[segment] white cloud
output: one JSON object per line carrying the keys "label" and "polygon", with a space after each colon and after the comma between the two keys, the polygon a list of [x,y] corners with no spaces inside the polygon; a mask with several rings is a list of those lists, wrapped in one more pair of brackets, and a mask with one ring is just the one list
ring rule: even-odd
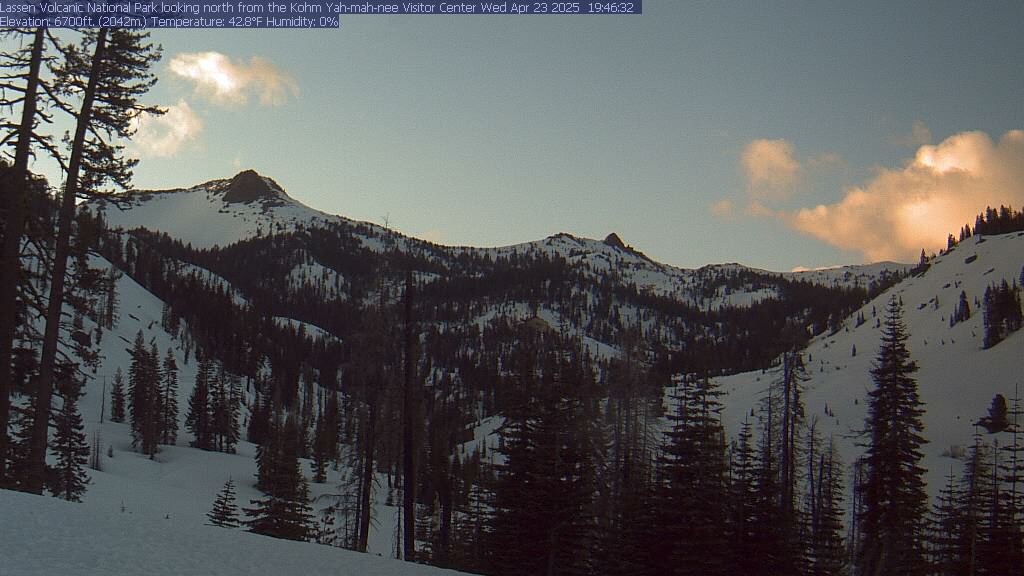
{"label": "white cloud", "polygon": [[982,132],[967,132],[954,135],[938,144],[920,146],[914,157],[901,168],[880,170],[867,184],[850,188],[840,202],[803,209],[794,212],[766,211],[796,229],[842,249],[859,251],[869,260],[891,260],[914,261],[922,248],[930,252],[944,247],[947,234],[956,232],[965,224],[973,225],[975,216],[987,206],[1011,205],[1020,207],[1024,202],[1024,130],[1008,131],[998,143]]}
{"label": "white cloud", "polygon": [[251,95],[256,95],[262,105],[282,105],[291,97],[297,96],[299,92],[296,82],[290,75],[280,70],[268,60],[258,57],[252,57],[248,63],[234,62],[227,56],[219,52],[179,53],[171,59],[169,65],[172,72],[195,83],[196,92],[219,105],[226,106],[245,105]]}
{"label": "white cloud", "polygon": [[802,168],[795,156],[792,144],[783,139],[758,139],[749,143],[742,153],[741,161],[748,181],[748,188],[751,195],[755,200],[766,201],[779,201],[788,199],[792,194]]}
{"label": "white cloud", "polygon": [[202,121],[185,100],[179,100],[178,103],[165,108],[166,113],[159,116],[144,114],[137,116],[134,121],[135,134],[132,138],[132,142],[137,149],[144,154],[153,157],[170,157],[176,155],[186,143],[195,140],[203,130],[203,125]]}

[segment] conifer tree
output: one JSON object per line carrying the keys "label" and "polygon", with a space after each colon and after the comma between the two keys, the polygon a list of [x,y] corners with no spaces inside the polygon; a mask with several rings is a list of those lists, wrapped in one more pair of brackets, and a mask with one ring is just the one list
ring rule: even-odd
{"label": "conifer tree", "polygon": [[238,509],[236,503],[234,479],[229,478],[225,483],[215,499],[212,509],[207,513],[207,517],[212,525],[227,528],[234,528],[239,527]]}
{"label": "conifer tree", "polygon": [[205,450],[213,450],[212,429],[210,414],[209,380],[212,374],[212,366],[209,358],[203,358],[199,363],[194,386],[189,401],[188,412],[186,418],[186,427],[193,436],[191,446]]}
{"label": "conifer tree", "polygon": [[911,358],[907,345],[908,336],[898,301],[895,296],[889,301],[880,350],[871,373],[875,387],[869,394],[865,434],[867,438],[865,459],[866,479],[863,488],[863,516],[861,520],[861,542],[858,557],[859,574],[868,575],[917,576],[925,573],[923,521],[926,512],[927,496],[924,489],[924,469],[919,465],[923,455],[920,447],[924,444],[922,417],[924,413],[913,374],[917,371],[917,365]]}
{"label": "conifer tree", "polygon": [[[0,140],[6,143],[13,141],[15,150],[9,166],[0,160],[0,186],[4,191],[4,210],[0,210],[0,226],[4,231],[0,254],[0,486],[8,483],[7,461],[13,459],[9,453],[8,427],[11,421],[10,398],[15,378],[12,368],[13,348],[18,322],[18,288],[22,278],[21,247],[30,210],[31,188],[37,183],[28,170],[34,146],[42,146],[61,164],[62,156],[54,147],[48,137],[37,130],[38,125],[49,121],[48,105],[55,92],[43,73],[47,60],[46,51],[53,43],[44,26],[32,29],[14,28],[4,30],[5,34],[26,36],[26,40],[20,49],[0,52],[0,108],[12,111],[20,106],[20,117],[15,125],[13,119],[0,122]],[[37,474],[43,474],[43,457],[39,456]],[[37,493],[42,491],[41,475],[33,488]],[[27,454],[23,454],[22,462],[27,469]]]}
{"label": "conifer tree", "polygon": [[160,420],[161,434],[161,443],[171,445],[176,443],[178,428],[178,370],[175,358],[169,346],[164,359],[162,373],[162,412]]}
{"label": "conifer tree", "polygon": [[753,444],[752,424],[746,418],[731,451],[729,505],[729,546],[733,569],[739,574],[756,574],[763,561],[758,555],[757,539],[759,530],[757,513],[758,509],[758,494],[757,490],[758,470],[757,456]]}
{"label": "conifer tree", "polygon": [[964,547],[964,532],[966,528],[966,519],[965,510],[961,507],[964,501],[960,486],[951,469],[946,485],[940,492],[937,500],[932,509],[929,521],[929,533],[928,544],[930,560],[930,571],[937,576],[953,576],[961,574],[969,574],[969,550]]}
{"label": "conifer tree", "polygon": [[807,573],[811,576],[841,576],[846,574],[847,560],[846,550],[843,534],[843,469],[834,441],[830,439],[827,447],[817,461],[816,488],[812,491],[815,501],[813,520],[810,532],[810,555],[811,561]]}
{"label": "conifer tree", "polygon": [[718,398],[721,394],[709,378],[684,378],[677,399],[677,407],[669,417],[672,427],[667,434],[661,463],[662,489],[660,500],[663,511],[662,532],[669,547],[662,556],[662,573],[704,575],[731,574],[727,546],[727,499],[724,433],[718,418],[722,407]]}
{"label": "conifer tree", "polygon": [[156,349],[147,350],[144,342],[143,333],[139,329],[131,352],[132,358],[129,370],[129,383],[128,398],[131,415],[132,447],[140,447],[143,453],[152,456],[156,454],[159,437],[160,401],[159,373],[157,367],[157,360],[153,355]]}
{"label": "conifer tree", "polygon": [[115,372],[111,394],[111,421],[120,423],[124,423],[125,417],[126,399],[123,373],[119,366]]}
{"label": "conifer tree", "polygon": [[77,400],[81,393],[79,385],[70,378],[62,382],[60,393],[63,401],[60,410],[54,415],[55,433],[50,449],[57,459],[56,465],[49,475],[48,487],[52,494],[63,499],[76,502],[80,501],[90,480],[85,470],[89,458],[90,450],[83,428],[82,419],[77,407]]}
{"label": "conifer tree", "polygon": [[295,414],[289,414],[283,426],[275,424],[267,444],[263,447],[261,471],[263,476],[260,488],[265,494],[264,498],[250,501],[253,507],[244,510],[249,519],[244,523],[252,532],[285,539],[304,540],[309,538],[312,527],[312,516],[309,500],[308,486],[301,472],[294,439],[298,433],[299,425]]}
{"label": "conifer tree", "polygon": [[[142,106],[138,100],[156,81],[148,69],[160,56],[159,50],[145,43],[148,34],[129,29],[102,29],[84,31],[82,47],[65,47],[65,64],[54,71],[62,81],[61,93],[81,96],[74,133],[71,137],[65,184],[58,213],[51,282],[50,282],[37,386],[27,482],[28,491],[42,492],[51,402],[62,310],[65,301],[66,275],[76,203],[81,195],[98,194],[108,182],[127,189],[132,175],[131,168],[138,162],[122,156],[123,146],[113,142],[114,138],[126,138],[134,134],[134,118],[142,112],[161,113],[160,109]],[[156,450],[156,438],[146,435],[142,451],[152,456]]]}

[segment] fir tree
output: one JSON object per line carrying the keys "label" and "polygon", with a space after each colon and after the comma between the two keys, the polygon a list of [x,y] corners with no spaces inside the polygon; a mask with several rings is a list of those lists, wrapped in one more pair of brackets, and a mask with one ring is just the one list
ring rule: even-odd
{"label": "fir tree", "polygon": [[[59,207],[53,260],[35,401],[36,418],[33,424],[27,488],[37,493],[42,491],[48,434],[50,407],[56,366],[62,311],[66,298],[66,272],[71,252],[71,233],[75,223],[76,202],[80,197],[99,193],[109,182],[121,188],[128,188],[132,175],[131,168],[138,162],[123,156],[123,145],[118,145],[113,139],[131,137],[135,120],[141,112],[163,113],[160,109],[142,106],[138,101],[156,81],[148,69],[160,56],[160,50],[145,42],[149,34],[127,29],[98,29],[83,31],[81,48],[66,47],[64,64],[53,71],[61,80],[60,93],[81,97],[74,133],[69,140],[70,152],[66,170],[66,179]],[[143,452],[152,456],[156,451],[156,437],[147,432],[142,439]]]}
{"label": "fir tree", "polygon": [[186,427],[193,436],[191,446],[205,450],[213,449],[211,420],[210,415],[209,381],[211,376],[212,368],[210,361],[206,358],[200,360],[192,393],[189,399],[189,406],[186,418]]}
{"label": "fir tree", "polygon": [[663,511],[663,536],[668,546],[662,555],[662,573],[703,575],[730,574],[726,526],[726,469],[724,432],[719,421],[719,414],[722,408],[719,399],[720,393],[707,377],[683,380],[675,411],[669,418],[673,428],[667,433],[661,465],[662,483],[660,501]]}
{"label": "fir tree", "polygon": [[249,519],[244,523],[252,532],[285,539],[298,540],[308,540],[311,530],[312,516],[309,501],[308,487],[300,469],[298,457],[293,440],[298,432],[298,422],[294,414],[289,414],[283,426],[275,425],[271,427],[272,434],[262,453],[262,468],[263,478],[261,489],[265,495],[263,499],[252,500],[253,508],[244,509]]}
{"label": "fir tree", "polygon": [[812,576],[840,576],[846,573],[847,559],[845,543],[843,537],[843,470],[834,442],[830,439],[828,446],[818,460],[816,479],[816,487],[812,491],[815,502],[812,518],[810,550],[811,562],[807,573]]}
{"label": "fir tree", "polygon": [[918,370],[906,345],[908,337],[898,300],[894,297],[889,301],[880,350],[871,374],[876,388],[869,393],[868,410],[865,434],[868,440],[865,457],[866,479],[863,489],[863,516],[861,522],[861,546],[858,557],[859,573],[866,575],[918,576],[925,573],[923,521],[926,511],[927,496],[924,489],[924,469],[920,467],[924,410],[917,391],[917,384],[912,375]]}
{"label": "fir tree", "polygon": [[85,469],[89,459],[90,451],[83,428],[82,420],[77,407],[77,401],[80,394],[79,385],[69,378],[63,382],[60,390],[63,401],[60,409],[53,418],[56,430],[50,449],[56,457],[56,465],[48,476],[48,488],[55,496],[70,501],[79,502],[86,489],[89,479]]}
{"label": "fir tree", "polygon": [[176,443],[178,428],[178,370],[174,355],[169,346],[164,359],[162,373],[162,412],[160,420],[161,436],[161,443],[171,445]]}
{"label": "fir tree", "polygon": [[126,401],[123,372],[119,366],[114,374],[113,385],[111,392],[111,421],[121,423],[125,421],[125,413]]}
{"label": "fir tree", "polygon": [[234,528],[239,527],[238,510],[236,503],[235,492],[235,486],[233,481],[230,477],[225,483],[215,499],[212,509],[207,513],[207,517],[212,525],[227,528]]}
{"label": "fir tree", "polygon": [[132,447],[140,447],[143,453],[151,456],[155,455],[159,439],[160,421],[160,394],[158,360],[154,357],[155,345],[147,351],[141,329],[137,334],[131,353],[132,359],[129,371],[129,406],[131,414]]}

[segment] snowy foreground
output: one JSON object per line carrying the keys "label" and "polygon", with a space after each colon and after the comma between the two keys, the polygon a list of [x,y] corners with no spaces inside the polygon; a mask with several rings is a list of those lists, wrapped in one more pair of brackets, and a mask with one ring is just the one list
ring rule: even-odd
{"label": "snowy foreground", "polygon": [[99,499],[89,498],[82,504],[71,504],[58,499],[0,490],[0,576],[102,575],[107,576],[145,574],[150,576],[215,574],[219,576],[302,575],[363,576],[384,575],[407,576],[459,574],[455,572],[314,544],[279,540],[240,531],[178,522],[159,516],[124,512]]}

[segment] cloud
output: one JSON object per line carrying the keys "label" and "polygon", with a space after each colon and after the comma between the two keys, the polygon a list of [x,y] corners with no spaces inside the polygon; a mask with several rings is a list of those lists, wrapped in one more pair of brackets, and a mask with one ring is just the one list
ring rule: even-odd
{"label": "cloud", "polygon": [[932,140],[932,136],[931,132],[925,123],[920,120],[916,120],[913,124],[910,134],[898,137],[894,140],[897,144],[911,148],[917,148],[917,147],[931,144]]}
{"label": "cloud", "polygon": [[170,157],[176,155],[186,143],[195,140],[203,130],[203,122],[184,99],[175,104],[167,107],[165,114],[159,116],[144,114],[137,116],[133,122],[135,133],[132,139],[134,146],[143,154],[153,157]]}
{"label": "cloud", "polygon": [[712,204],[709,208],[713,215],[720,218],[726,218],[732,216],[735,211],[735,204],[732,200],[724,199]]}
{"label": "cloud", "polygon": [[782,139],[771,140],[767,139],[759,139],[751,142],[743,151],[741,160],[748,182],[748,188],[751,195],[756,201],[779,201],[788,199],[792,195],[802,167],[795,157],[792,144]]}
{"label": "cloud", "polygon": [[245,105],[251,95],[256,95],[262,105],[282,106],[291,97],[297,96],[299,91],[295,80],[268,60],[258,57],[252,57],[247,65],[243,62],[235,63],[227,56],[219,52],[179,53],[170,60],[169,67],[176,75],[194,82],[196,93],[208,98],[217,105],[228,106]]}
{"label": "cloud", "polygon": [[795,229],[842,249],[860,251],[869,261],[890,260],[914,261],[922,248],[930,252],[945,247],[947,233],[954,233],[967,223],[973,225],[975,216],[987,206],[1011,205],[1020,207],[1024,201],[1024,130],[1008,131],[997,143],[983,132],[967,132],[954,135],[936,145],[920,145],[914,157],[901,168],[881,170],[865,185],[849,188],[840,202],[791,212],[770,210],[762,206],[762,213],[780,218]]}

